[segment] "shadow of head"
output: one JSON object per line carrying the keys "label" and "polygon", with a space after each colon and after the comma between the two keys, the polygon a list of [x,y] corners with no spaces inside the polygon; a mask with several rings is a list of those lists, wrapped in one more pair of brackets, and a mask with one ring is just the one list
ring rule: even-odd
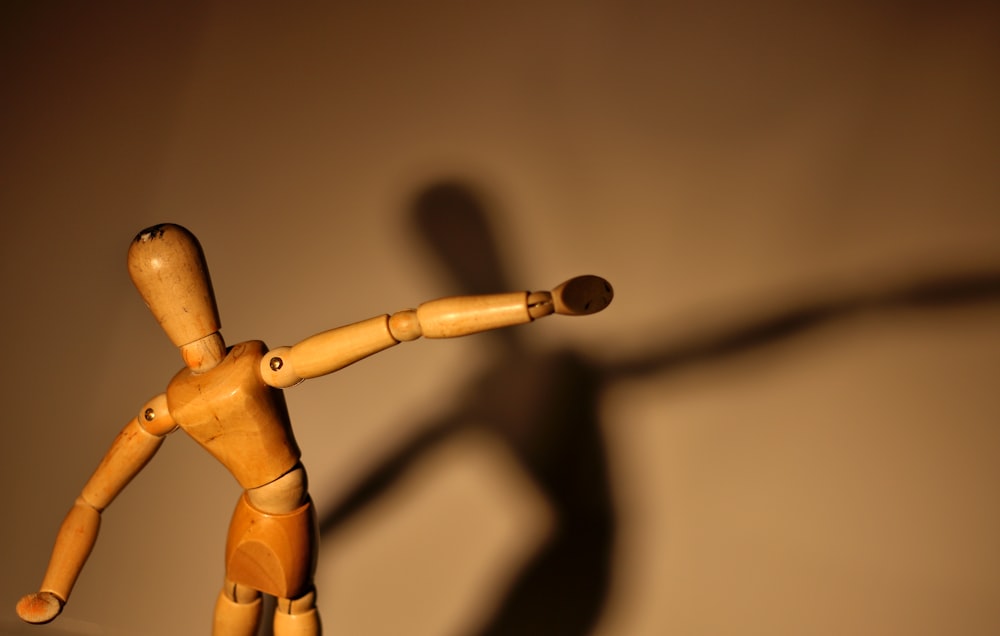
{"label": "shadow of head", "polygon": [[416,193],[412,200],[409,212],[411,222],[416,234],[424,243],[433,257],[440,263],[459,294],[481,294],[508,291],[505,272],[501,262],[497,240],[489,218],[484,195],[470,184],[457,179],[443,179],[431,183]]}

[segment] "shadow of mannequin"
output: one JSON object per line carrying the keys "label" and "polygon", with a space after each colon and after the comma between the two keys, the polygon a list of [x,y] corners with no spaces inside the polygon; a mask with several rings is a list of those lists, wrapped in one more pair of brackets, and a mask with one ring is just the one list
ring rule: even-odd
{"label": "shadow of mannequin", "polygon": [[[794,297],[754,314],[745,307],[723,308],[732,322],[665,337],[637,357],[599,362],[573,350],[533,350],[520,341],[517,330],[501,330],[480,336],[481,343],[495,345],[496,352],[487,370],[463,390],[452,411],[428,426],[375,469],[335,507],[320,513],[321,536],[329,536],[361,509],[384,494],[406,470],[436,444],[464,429],[478,425],[504,442],[555,513],[555,532],[504,592],[495,612],[472,635],[479,636],[519,635],[584,636],[594,629],[608,598],[617,523],[598,405],[604,390],[619,382],[685,370],[693,365],[721,360],[788,340],[829,323],[866,312],[893,310],[917,311],[941,307],[1000,301],[1000,269],[993,265],[881,282],[815,288],[842,290],[799,302]],[[476,294],[508,289],[484,208],[473,188],[455,180],[433,183],[415,198],[412,213],[417,228],[455,281],[455,294]]]}
{"label": "shadow of mannequin", "polygon": [[[516,328],[486,333],[495,354],[484,373],[465,387],[451,412],[429,426],[376,469],[335,508],[320,515],[321,536],[329,536],[342,523],[389,488],[430,447],[461,430],[479,426],[503,442],[551,508],[556,524],[552,535],[510,585],[496,611],[476,633],[484,636],[501,634],[571,636],[588,634],[599,616],[608,592],[615,521],[605,448],[598,419],[599,378],[595,369],[581,354],[569,350],[537,351],[523,343]],[[454,280],[456,294],[484,294],[508,288],[484,207],[472,189],[460,182],[441,182],[430,185],[416,197],[411,212],[414,225]]]}

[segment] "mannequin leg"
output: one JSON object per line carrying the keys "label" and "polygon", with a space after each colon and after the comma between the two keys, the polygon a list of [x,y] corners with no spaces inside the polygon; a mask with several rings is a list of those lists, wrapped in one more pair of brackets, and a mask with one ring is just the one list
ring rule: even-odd
{"label": "mannequin leg", "polygon": [[212,632],[213,636],[256,636],[260,618],[262,601],[260,593],[255,590],[239,585],[227,580],[216,602]]}
{"label": "mannequin leg", "polygon": [[317,608],[315,606],[315,591],[311,590],[297,599],[278,599],[273,622],[275,636],[321,636],[321,627]]}

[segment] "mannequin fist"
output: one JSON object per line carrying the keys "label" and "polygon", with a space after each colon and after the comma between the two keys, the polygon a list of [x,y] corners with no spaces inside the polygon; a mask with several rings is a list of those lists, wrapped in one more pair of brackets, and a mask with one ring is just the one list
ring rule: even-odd
{"label": "mannequin fist", "polygon": [[16,610],[21,619],[27,622],[38,624],[46,623],[54,619],[61,613],[64,603],[61,599],[51,592],[42,591],[24,596],[17,602]]}

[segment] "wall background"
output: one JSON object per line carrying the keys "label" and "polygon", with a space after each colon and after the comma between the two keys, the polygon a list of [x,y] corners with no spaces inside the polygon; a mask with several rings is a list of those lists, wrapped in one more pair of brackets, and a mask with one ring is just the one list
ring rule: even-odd
{"label": "wall background", "polygon": [[[585,352],[606,369],[649,362],[603,386],[601,419],[619,520],[613,574],[595,634],[995,634],[1000,628],[1000,504],[999,306],[995,284],[975,299],[839,313],[787,338],[764,338],[761,346],[670,358],[688,343],[794,306],[863,294],[942,276],[1000,272],[1000,85],[1000,15],[983,3],[675,3],[544,2],[302,5],[4,3],[0,25],[0,192],[4,339],[2,476],[8,485],[3,527],[0,630],[18,634],[12,604],[39,582],[60,520],[118,430],[149,397],[161,391],[181,361],[134,293],[123,265],[129,240],[142,227],[169,219],[194,229],[207,251],[228,342],[259,338],[277,347],[322,330],[453,292],[407,220],[415,194],[441,179],[455,179],[476,191],[493,221],[511,285],[543,289],[577,273],[600,273],[616,285],[613,307],[590,320],[548,320],[524,329],[523,337],[539,351],[565,345]],[[329,634],[476,634],[512,577],[557,529],[556,517],[505,447],[486,434],[464,431],[426,453],[378,500],[325,537],[317,585]],[[223,538],[238,487],[209,457],[179,433],[105,514],[101,538],[61,619],[36,633],[151,634],[205,633],[221,579]],[[491,346],[470,340],[413,343],[286,392],[318,504],[331,509],[382,459],[454,403],[471,376],[490,366]]]}

